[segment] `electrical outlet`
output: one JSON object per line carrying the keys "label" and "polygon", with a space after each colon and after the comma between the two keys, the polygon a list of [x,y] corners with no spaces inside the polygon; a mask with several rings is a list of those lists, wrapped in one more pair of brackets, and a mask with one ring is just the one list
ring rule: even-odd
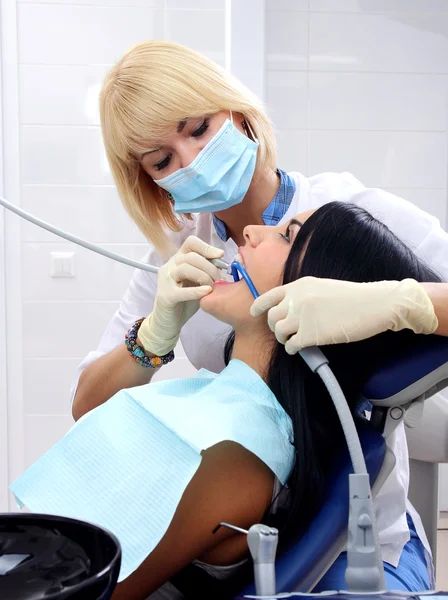
{"label": "electrical outlet", "polygon": [[53,278],[75,278],[75,252],[50,252],[51,259],[50,276]]}

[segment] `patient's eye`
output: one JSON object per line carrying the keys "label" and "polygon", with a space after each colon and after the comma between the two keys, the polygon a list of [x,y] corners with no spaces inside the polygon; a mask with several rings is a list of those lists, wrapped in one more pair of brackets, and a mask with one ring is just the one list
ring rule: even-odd
{"label": "patient's eye", "polygon": [[289,223],[284,234],[280,234],[282,238],[286,240],[288,243],[292,243],[295,239],[302,225],[302,223],[301,223],[295,219],[292,219]]}
{"label": "patient's eye", "polygon": [[290,229],[290,225],[288,225],[288,226],[285,233],[280,233],[280,235],[283,239],[289,243],[291,242]]}

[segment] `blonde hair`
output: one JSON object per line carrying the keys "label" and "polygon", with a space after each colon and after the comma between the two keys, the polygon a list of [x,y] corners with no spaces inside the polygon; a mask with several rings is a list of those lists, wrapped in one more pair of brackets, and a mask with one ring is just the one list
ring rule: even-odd
{"label": "blonde hair", "polygon": [[186,47],[166,41],[148,41],[131,48],[106,76],[100,96],[100,109],[103,138],[108,159],[120,196],[127,211],[143,233],[161,252],[168,247],[165,227],[178,232],[183,227],[173,208],[173,203],[164,190],[159,187],[140,165],[139,156],[148,149],[148,144],[173,132],[180,121],[226,110],[242,114],[249,123],[259,143],[257,159],[257,171],[268,168],[276,169],[276,147],[272,126],[259,100],[237,80],[213,61]]}

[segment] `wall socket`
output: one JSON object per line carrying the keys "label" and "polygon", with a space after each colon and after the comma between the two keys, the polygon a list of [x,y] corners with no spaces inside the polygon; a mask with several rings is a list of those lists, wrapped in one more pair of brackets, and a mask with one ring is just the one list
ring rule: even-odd
{"label": "wall socket", "polygon": [[75,278],[75,252],[51,252],[50,254],[51,258],[50,275],[53,278]]}

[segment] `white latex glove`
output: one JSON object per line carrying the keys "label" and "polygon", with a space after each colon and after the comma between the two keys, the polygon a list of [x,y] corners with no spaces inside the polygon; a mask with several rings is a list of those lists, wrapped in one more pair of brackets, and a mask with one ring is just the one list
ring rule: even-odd
{"label": "white latex glove", "polygon": [[285,345],[286,352],[291,355],[306,347],[359,341],[389,330],[398,331],[404,329],[410,329],[416,333],[431,334],[438,328],[438,321],[431,301],[424,288],[413,279],[364,283],[306,277],[273,289],[256,299],[251,308],[251,316],[257,316],[268,310],[268,324],[279,342]]}
{"label": "white latex glove", "polygon": [[163,356],[175,348],[182,326],[199,310],[199,300],[212,291],[213,282],[224,278],[220,270],[207,259],[222,258],[224,251],[213,247],[194,236],[190,236],[172,258],[159,269],[156,295],[153,312],[143,321],[138,332],[138,341],[148,353],[158,356]]}

